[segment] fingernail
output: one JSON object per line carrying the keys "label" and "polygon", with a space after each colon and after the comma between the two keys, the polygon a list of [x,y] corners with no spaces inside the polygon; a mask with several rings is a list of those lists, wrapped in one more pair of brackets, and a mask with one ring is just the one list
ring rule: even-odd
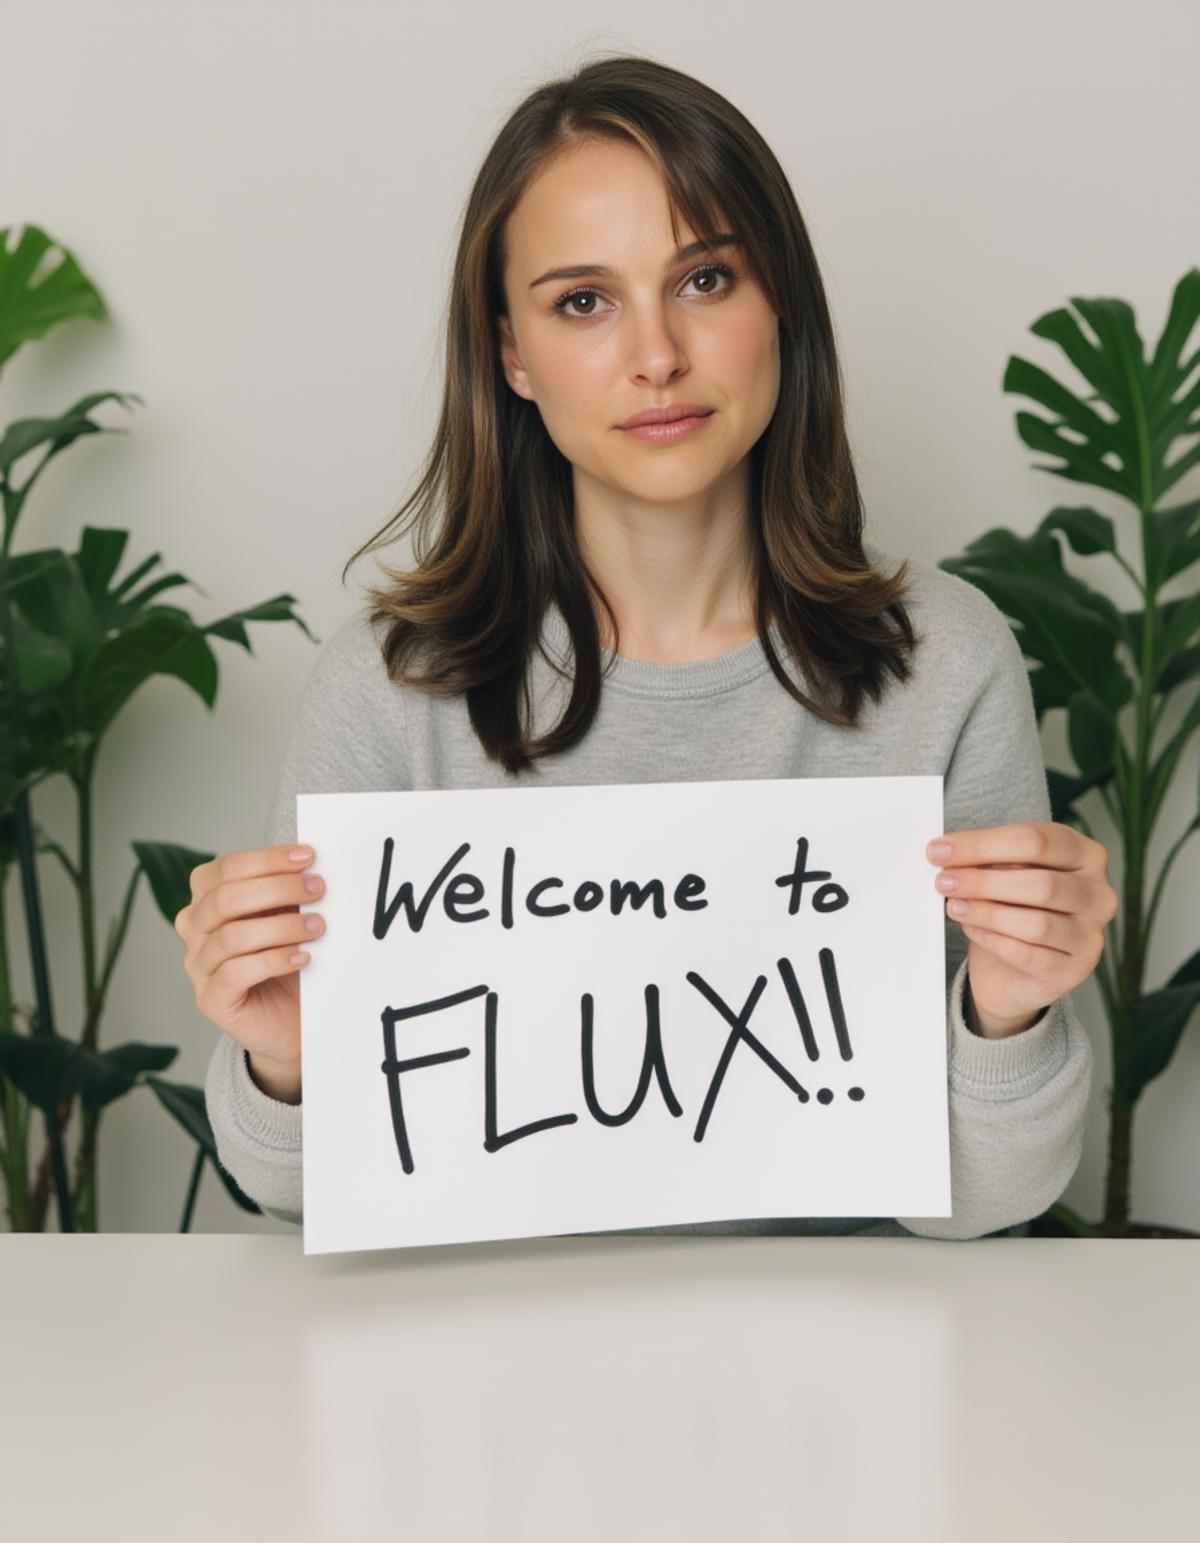
{"label": "fingernail", "polygon": [[301,862],[309,860],[313,857],[313,848],[306,846],[300,846],[293,849],[289,854],[289,859],[294,862]]}
{"label": "fingernail", "polygon": [[945,861],[952,855],[952,847],[949,842],[932,842],[927,849],[927,854],[933,861]]}

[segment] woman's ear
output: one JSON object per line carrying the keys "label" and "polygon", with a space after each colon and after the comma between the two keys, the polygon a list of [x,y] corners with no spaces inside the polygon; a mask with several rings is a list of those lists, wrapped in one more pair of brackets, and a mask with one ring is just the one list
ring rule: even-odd
{"label": "woman's ear", "polygon": [[501,313],[497,318],[497,327],[501,364],[507,382],[516,394],[528,400],[532,400],[533,394],[528,381],[528,377],[521,362],[519,350],[509,317]]}

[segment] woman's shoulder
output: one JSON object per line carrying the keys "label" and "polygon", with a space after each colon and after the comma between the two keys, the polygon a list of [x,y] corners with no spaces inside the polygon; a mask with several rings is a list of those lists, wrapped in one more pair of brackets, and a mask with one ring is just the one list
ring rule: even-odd
{"label": "woman's shoulder", "polygon": [[906,585],[903,602],[916,632],[936,657],[978,664],[982,658],[1020,657],[1020,650],[1007,617],[981,588],[928,560],[907,553],[904,557],[872,540],[863,539],[863,551],[877,570],[891,576],[907,560]]}
{"label": "woman's shoulder", "polygon": [[[395,736],[426,738],[442,723],[459,724],[467,711],[460,693],[421,686],[390,670],[386,650],[392,619],[387,613],[376,614],[365,600],[341,620],[323,640],[309,675],[303,711],[323,721],[355,725],[358,736],[390,747]],[[419,644],[407,663],[418,672],[429,663],[425,645]]]}
{"label": "woman's shoulder", "polygon": [[318,647],[310,673],[311,683],[329,692],[359,696],[392,685],[388,675],[383,649],[387,630],[387,619],[373,620],[370,607],[362,603],[346,615],[322,638],[318,639]]}

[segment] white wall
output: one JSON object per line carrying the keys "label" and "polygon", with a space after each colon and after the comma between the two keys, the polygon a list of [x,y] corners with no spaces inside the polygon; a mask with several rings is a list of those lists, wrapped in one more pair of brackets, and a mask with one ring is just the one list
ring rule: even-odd
{"label": "white wall", "polygon": [[[128,567],[154,551],[205,589],[167,595],[207,619],[287,590],[322,639],[351,608],[375,570],[363,561],[342,589],[341,564],[407,493],[434,420],[440,353],[437,324],[459,211],[482,153],[509,109],[531,87],[600,48],[643,50],[709,81],[752,117],[790,174],[819,254],[842,346],[854,446],[876,540],[934,562],[996,523],[1027,531],[1056,503],[1086,502],[1130,520],[1117,502],[1033,469],[999,382],[1012,351],[1066,374],[1060,354],[1027,333],[1035,317],[1075,295],[1127,297],[1152,345],[1176,281],[1200,248],[1193,147],[1199,13],[1192,3],[954,3],[610,4],[602,12],[554,3],[462,8],[357,3],[41,3],[0,0],[0,225],[39,223],[74,251],[108,301],[112,325],[72,324],[22,352],[0,378],[0,419],[59,412],[88,390],[139,391],[144,410],[101,415],[130,434],[93,437],[58,459],[29,502],[17,546],[74,545],[84,522],[131,529]],[[251,630],[255,656],[221,645],[222,686],[212,714],[175,680],[156,678],[120,717],[100,760],[95,809],[100,943],[120,902],[136,837],[223,851],[260,844],[284,732],[315,652],[298,628],[263,624]],[[143,891],[111,994],[101,1042],[133,1038],[181,1045],[171,1077],[201,1083],[217,1031],[196,1012],[179,941]],[[142,1090],[114,1106],[101,1129],[101,1226],[111,1231],[177,1227],[193,1148]],[[1136,1216],[1200,1229],[1200,1030],[1193,1026],[1170,1071],[1147,1091],[1134,1127]],[[42,869],[59,1027],[76,1033],[80,1011],[78,922],[67,882],[49,862]],[[1099,997],[1091,980],[1076,994],[1098,1049],[1094,1102],[1084,1160],[1065,1198],[1093,1215],[1101,1205],[1108,1056]],[[1147,975],[1157,984],[1196,946],[1198,849],[1176,863]],[[1193,744],[1151,854],[1156,864],[1194,809],[1197,749]],[[74,803],[62,778],[37,790],[35,818],[75,851]],[[209,1173],[203,1183],[196,1230],[274,1227],[236,1211]],[[9,891],[17,991],[31,997],[15,884]],[[1071,567],[1100,583],[1100,563],[1071,558]],[[1195,474],[1170,501],[1200,491]],[[1064,765],[1057,728],[1046,747]],[[1113,573],[1109,593],[1133,604]]]}

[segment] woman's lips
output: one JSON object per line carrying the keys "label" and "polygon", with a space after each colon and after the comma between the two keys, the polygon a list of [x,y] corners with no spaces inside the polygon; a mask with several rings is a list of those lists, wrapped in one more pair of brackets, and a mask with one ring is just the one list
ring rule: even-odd
{"label": "woman's lips", "polygon": [[669,442],[683,438],[703,425],[714,415],[711,413],[679,419],[664,423],[649,423],[621,429],[627,434],[649,442]]}

